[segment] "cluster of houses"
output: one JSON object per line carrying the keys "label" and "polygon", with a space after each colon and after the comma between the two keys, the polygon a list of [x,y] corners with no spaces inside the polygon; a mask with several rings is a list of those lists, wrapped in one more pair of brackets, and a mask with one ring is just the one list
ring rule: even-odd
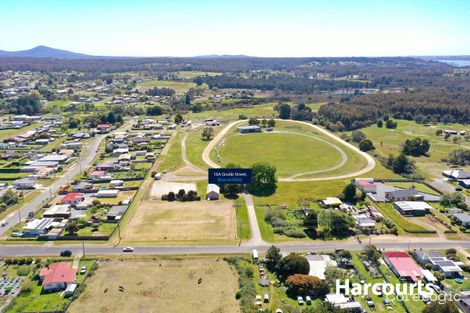
{"label": "cluster of houses", "polygon": [[156,120],[149,118],[145,118],[139,121],[138,121],[135,127],[135,129],[154,130],[162,130],[166,129],[168,130],[172,130],[176,129],[176,125],[175,123],[171,123],[170,121],[165,119],[161,120]]}

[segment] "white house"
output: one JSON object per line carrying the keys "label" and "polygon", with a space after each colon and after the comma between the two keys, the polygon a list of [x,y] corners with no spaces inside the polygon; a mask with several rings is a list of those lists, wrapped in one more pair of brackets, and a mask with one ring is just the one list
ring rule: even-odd
{"label": "white house", "polygon": [[214,184],[208,184],[207,186],[206,199],[209,200],[219,200],[220,194],[220,188],[218,185]]}

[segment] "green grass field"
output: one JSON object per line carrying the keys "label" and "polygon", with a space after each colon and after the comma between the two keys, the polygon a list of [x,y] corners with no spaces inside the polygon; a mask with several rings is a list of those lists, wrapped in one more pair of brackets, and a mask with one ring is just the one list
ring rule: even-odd
{"label": "green grass field", "polygon": [[137,84],[137,88],[143,89],[145,90],[150,88],[157,87],[163,88],[164,87],[173,89],[178,93],[180,93],[196,87],[196,84],[192,82],[179,81],[159,80],[155,80],[153,81],[149,81],[141,82]]}
{"label": "green grass field", "polygon": [[[396,130],[378,127],[374,125],[361,129],[373,143],[378,153],[384,156],[388,156],[390,154],[397,155],[401,148],[401,146],[406,139],[410,139],[418,137],[428,139],[431,145],[429,157],[412,157],[418,168],[418,172],[426,178],[441,177],[441,171],[449,167],[444,163],[440,161],[446,157],[450,151],[457,149],[470,149],[470,143],[463,140],[459,144],[453,143],[452,138],[453,136],[446,141],[443,136],[436,136],[436,131],[445,129],[456,130],[465,130],[467,133],[470,132],[470,126],[457,124],[445,124],[439,123],[428,126],[405,120],[397,120],[398,125]],[[470,165],[467,169],[470,170]]]}
{"label": "green grass field", "polygon": [[221,165],[232,163],[237,163],[243,167],[248,167],[257,161],[265,161],[277,167],[278,176],[283,177],[306,172],[325,169],[333,167],[341,162],[341,154],[331,146],[319,140],[309,137],[298,135],[282,133],[259,133],[255,134],[234,135],[226,139],[225,143],[220,149]]}

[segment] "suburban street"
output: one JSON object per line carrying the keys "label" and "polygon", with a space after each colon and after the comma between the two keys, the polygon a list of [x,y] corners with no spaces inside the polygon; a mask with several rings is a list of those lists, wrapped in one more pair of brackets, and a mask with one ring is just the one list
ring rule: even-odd
{"label": "suburban street", "polygon": [[[97,153],[97,151],[102,141],[106,137],[106,134],[101,135],[96,135],[89,145],[85,146],[86,151],[79,158],[76,164],[72,165],[66,172],[61,175],[59,179],[48,187],[47,187],[36,197],[23,205],[20,209],[13,212],[5,219],[9,224],[0,228],[0,238],[12,227],[20,222],[20,216],[23,221],[27,216],[30,211],[35,212],[41,208],[41,206],[51,199],[51,195],[54,196],[62,186],[66,184],[82,171],[90,166]],[[130,125],[126,124],[115,131],[125,131]]]}

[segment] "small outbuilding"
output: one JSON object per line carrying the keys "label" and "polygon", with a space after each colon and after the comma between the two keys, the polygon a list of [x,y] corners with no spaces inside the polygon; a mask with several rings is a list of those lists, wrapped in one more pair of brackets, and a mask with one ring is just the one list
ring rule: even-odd
{"label": "small outbuilding", "polygon": [[207,200],[219,200],[220,196],[220,188],[218,185],[214,184],[208,184],[207,188],[206,197]]}

